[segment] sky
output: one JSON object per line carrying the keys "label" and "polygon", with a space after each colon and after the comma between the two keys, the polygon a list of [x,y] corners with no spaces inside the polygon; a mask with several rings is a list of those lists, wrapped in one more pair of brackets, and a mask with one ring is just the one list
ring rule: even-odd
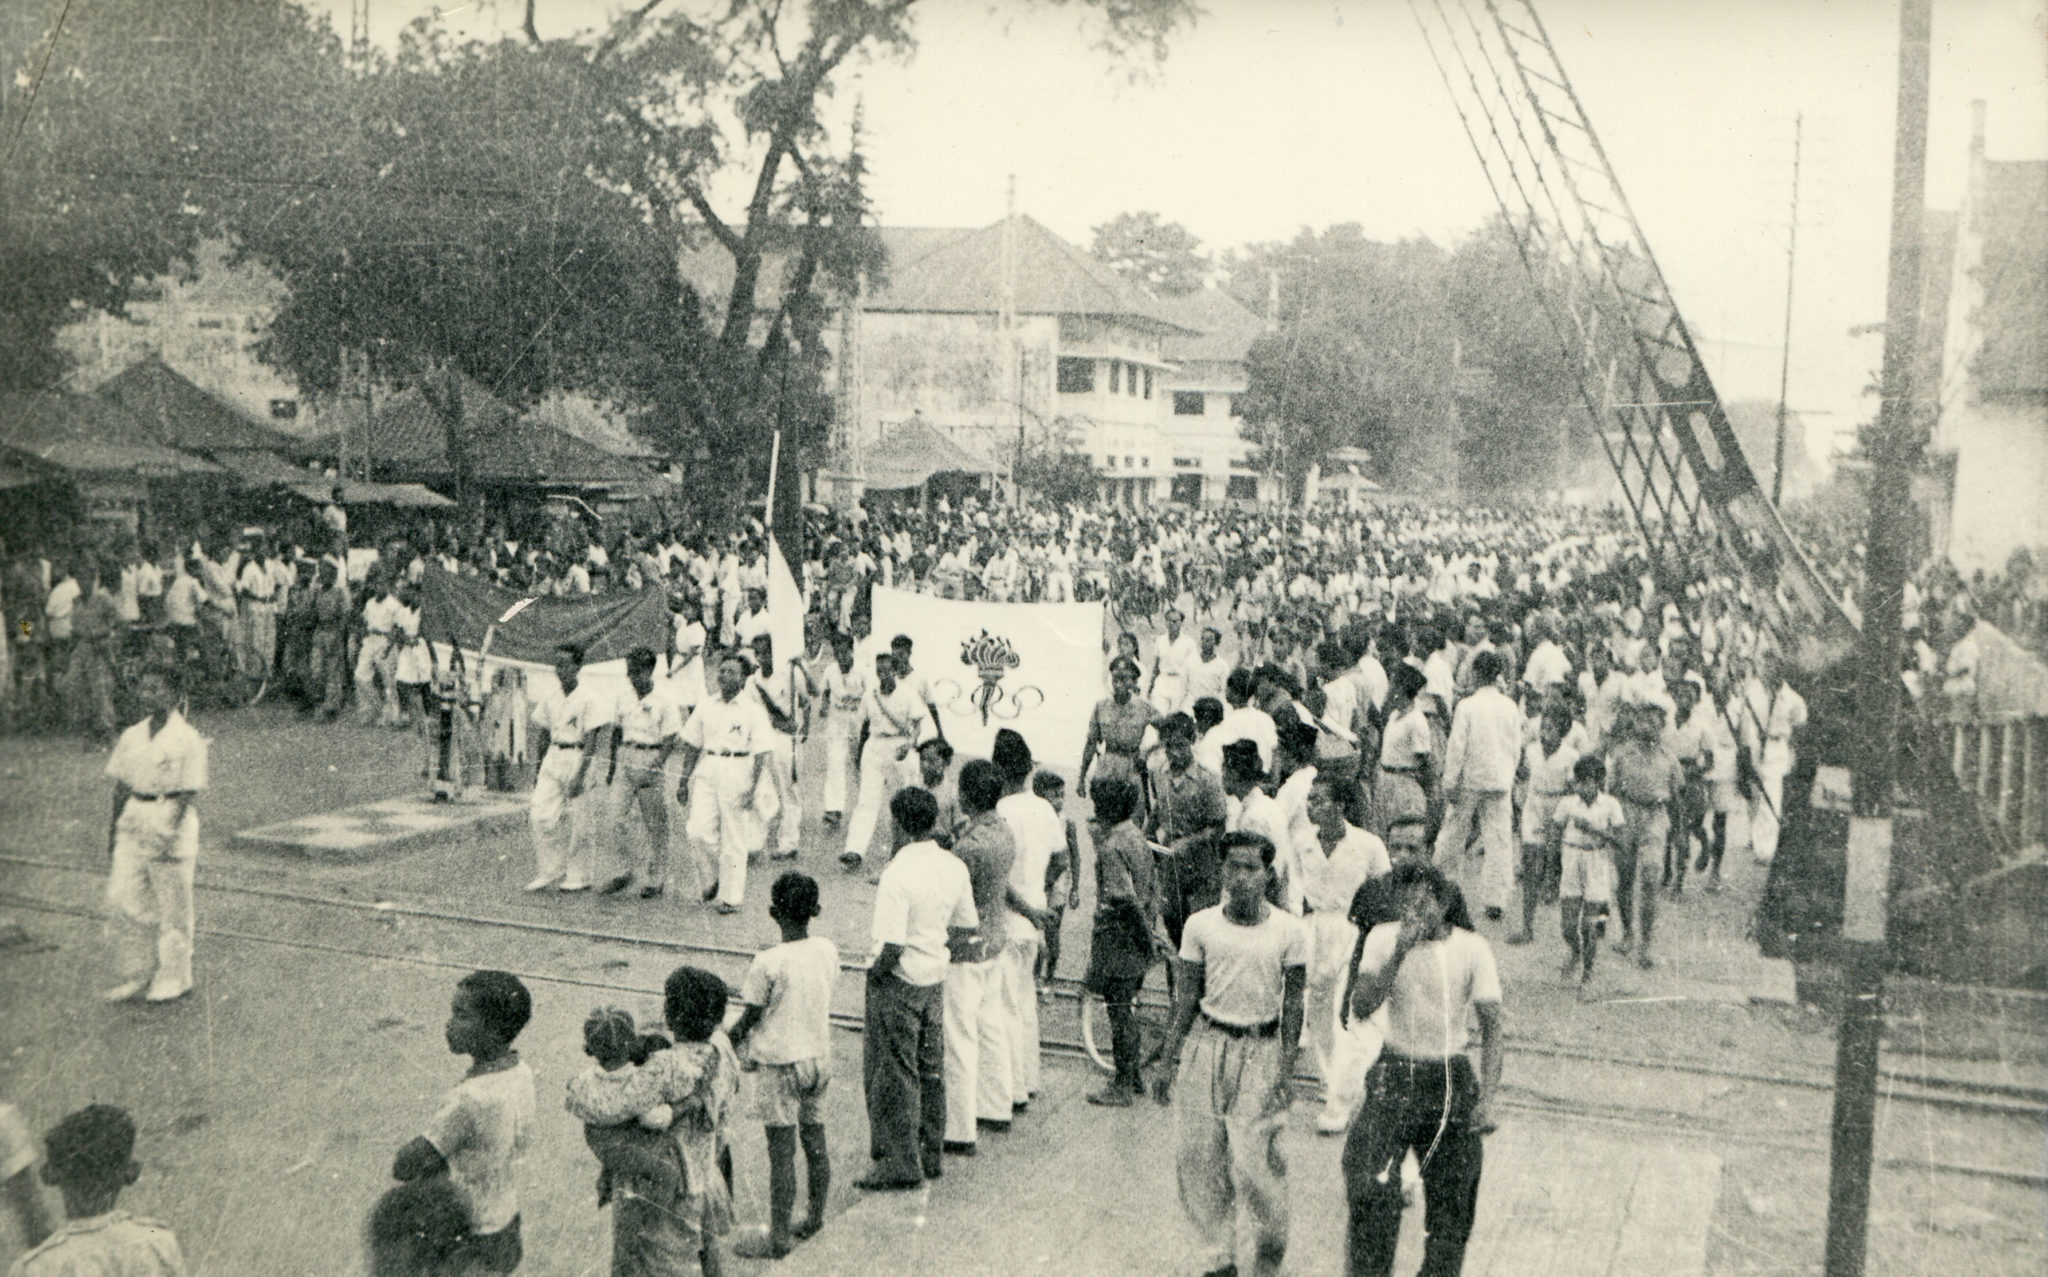
{"label": "sky", "polygon": [[[980,226],[1001,218],[1012,177],[1018,209],[1085,247],[1093,227],[1124,211],[1150,209],[1187,226],[1212,250],[1291,237],[1301,229],[1355,221],[1373,238],[1427,237],[1449,248],[1496,209],[1406,0],[1212,0],[1159,66],[1130,67],[1093,48],[1073,6],[1010,0],[921,0],[916,15],[917,52],[858,66],[841,81],[839,109],[862,108],[877,215],[887,225]],[[1877,406],[1863,388],[1876,378],[1882,338],[1848,331],[1883,319],[1898,48],[1898,6],[1881,0],[1537,0],[1537,6],[1724,399],[1777,399],[1784,315],[1795,115],[1804,120],[1788,403],[1806,418],[1808,451],[1823,462]],[[1955,209],[1964,189],[1972,98],[1987,101],[1987,153],[1994,159],[2048,159],[2048,0],[1935,0],[1926,203]],[[619,6],[599,0],[540,0],[537,17],[543,36],[592,26]],[[381,41],[433,6],[420,0],[371,0],[372,29]],[[473,0],[450,20],[480,30],[517,22],[519,4]],[[347,3],[324,0],[346,31]]]}

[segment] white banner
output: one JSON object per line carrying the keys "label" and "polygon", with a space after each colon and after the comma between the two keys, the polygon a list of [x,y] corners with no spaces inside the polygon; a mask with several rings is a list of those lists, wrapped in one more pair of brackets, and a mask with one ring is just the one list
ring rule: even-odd
{"label": "white banner", "polygon": [[989,757],[997,730],[1007,726],[1022,734],[1038,763],[1072,774],[1077,770],[1092,708],[1106,693],[1102,603],[1004,603],[948,600],[881,586],[873,590],[872,650],[883,651],[897,634],[912,639],[914,676],[926,682],[946,737],[962,757]]}

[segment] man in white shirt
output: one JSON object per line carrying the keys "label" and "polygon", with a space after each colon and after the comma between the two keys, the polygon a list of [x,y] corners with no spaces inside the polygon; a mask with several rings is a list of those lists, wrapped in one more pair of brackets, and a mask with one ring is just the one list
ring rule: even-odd
{"label": "man in white shirt", "polygon": [[1520,759],[1524,724],[1522,712],[1499,688],[1502,664],[1499,654],[1488,649],[1477,654],[1472,666],[1476,689],[1455,711],[1445,757],[1444,791],[1451,795],[1448,813],[1436,841],[1435,862],[1446,867],[1464,852],[1474,822],[1478,823],[1483,857],[1480,881],[1488,918],[1501,918],[1513,889],[1516,852],[1512,824],[1511,794]]}
{"label": "man in white shirt", "polygon": [[855,734],[858,730],[870,682],[868,674],[857,667],[852,635],[836,631],[832,637],[833,659],[823,672],[817,699],[818,716],[817,729],[824,741],[823,816],[827,829],[837,829],[846,809],[847,783]]}
{"label": "man in white shirt", "polygon": [[725,654],[718,665],[718,695],[701,701],[684,725],[680,739],[685,752],[677,799],[689,803],[685,835],[696,845],[700,865],[715,852],[717,871],[702,897],[724,915],[736,914],[743,903],[749,857],[764,847],[765,824],[755,804],[775,731],[759,698],[740,695],[747,685],[750,663],[737,651]]}
{"label": "man in white shirt", "polygon": [[[1419,1157],[1428,1227],[1422,1273],[1459,1273],[1478,1200],[1483,1136],[1495,1128],[1492,1110],[1504,1056],[1499,977],[1490,946],[1472,930],[1461,895],[1438,868],[1425,862],[1403,860],[1387,880],[1403,917],[1372,927],[1359,950],[1349,1008],[1353,1021],[1362,1021],[1384,1005],[1388,1012],[1382,1051],[1367,1076],[1365,1105],[1351,1125],[1341,1159],[1348,1206],[1347,1262],[1351,1273],[1391,1273],[1404,1205],[1401,1165],[1410,1149]],[[1469,1019],[1478,1017],[1481,1063],[1476,1079],[1469,1057]]]}
{"label": "man in white shirt", "polygon": [[1540,614],[1531,619],[1528,628],[1528,637],[1535,645],[1528,658],[1523,673],[1523,681],[1540,692],[1546,692],[1554,686],[1562,686],[1570,679],[1571,662],[1561,646],[1556,642],[1549,619]]}
{"label": "man in white shirt", "polygon": [[[637,810],[645,826],[650,847],[644,863],[641,899],[661,897],[669,883],[670,827],[666,765],[680,742],[684,712],[655,680],[656,655],[649,647],[638,647],[627,655],[628,691],[622,693],[614,716],[619,732],[611,782],[616,791],[617,842],[622,854],[627,845],[627,818]],[[621,862],[622,871],[608,879],[602,893],[613,894],[630,886],[633,876],[629,862]]]}
{"label": "man in white shirt", "polygon": [[971,940],[979,926],[967,866],[929,838],[938,805],[927,791],[909,786],[889,800],[897,850],[882,873],[876,892],[872,926],[873,954],[866,980],[863,1074],[874,1169],[855,1186],[872,1191],[911,1189],[940,1174],[946,1110],[943,987],[953,944]]}
{"label": "man in white shirt", "polygon": [[267,679],[271,674],[275,647],[279,597],[276,580],[269,569],[261,537],[250,542],[236,579],[235,588],[239,604],[239,628],[237,634],[237,660],[245,677]]}
{"label": "man in white shirt", "polygon": [[1293,1098],[1291,1079],[1302,1035],[1309,942],[1301,922],[1269,904],[1275,850],[1268,841],[1250,833],[1230,833],[1223,840],[1223,903],[1194,913],[1183,930],[1176,984],[1176,1009],[1163,1057],[1175,1063],[1155,1080],[1155,1098],[1162,1104],[1175,1101],[1176,1165],[1182,1208],[1197,1230],[1207,1273],[1277,1274],[1285,1258],[1289,1220],[1285,1164],[1276,1145]]}
{"label": "man in white shirt", "polygon": [[399,722],[396,680],[397,649],[394,644],[394,631],[402,606],[390,590],[388,578],[382,578],[361,610],[364,629],[354,673],[357,692],[358,713],[365,722],[376,721],[388,726]]}
{"label": "man in white shirt", "polygon": [[1164,614],[1165,634],[1157,640],[1146,698],[1162,716],[1192,707],[1191,676],[1199,658],[1197,641],[1182,630],[1184,617],[1179,607],[1169,605]]}
{"label": "man in white shirt", "polygon": [[172,708],[171,689],[163,674],[151,670],[140,675],[133,690],[149,716],[121,733],[104,772],[115,784],[114,820],[109,831],[110,869],[106,897],[114,918],[122,981],[102,995],[109,1001],[126,1001],[140,994],[155,1003],[182,997],[191,990],[194,925],[193,886],[200,829],[195,799],[208,785],[208,743]]}
{"label": "man in white shirt", "polygon": [[1352,901],[1363,882],[1392,871],[1387,848],[1379,838],[1346,822],[1341,788],[1351,784],[1320,773],[1310,785],[1307,811],[1315,829],[1314,844],[1302,850],[1302,895],[1310,945],[1305,1004],[1305,1037],[1315,1057],[1325,1094],[1323,1109],[1317,1120],[1317,1132],[1331,1134],[1345,1130],[1358,1100],[1363,1068],[1350,1049],[1354,1039],[1340,1024],[1340,1001],[1358,932],[1347,917]]}
{"label": "man in white shirt", "polygon": [[1783,783],[1795,760],[1792,738],[1808,722],[1807,702],[1784,679],[1782,660],[1776,652],[1766,649],[1757,657],[1757,674],[1742,686],[1742,700],[1738,708],[1742,750],[1737,781],[1747,799],[1753,857],[1758,864],[1769,864],[1775,857],[1783,812]]}
{"label": "man in white shirt", "polygon": [[1200,634],[1198,654],[1189,671],[1185,708],[1191,711],[1195,702],[1206,697],[1212,697],[1220,701],[1224,699],[1231,662],[1219,653],[1221,634],[1215,627],[1205,627]]}
{"label": "man in white shirt", "polygon": [[882,807],[899,787],[911,778],[916,746],[930,735],[925,706],[898,680],[902,668],[894,653],[883,652],[875,657],[875,681],[862,704],[867,726],[858,756],[859,785],[841,862],[850,872],[864,867]]}
{"label": "man in white shirt", "polygon": [[1266,774],[1259,766],[1254,744],[1247,741],[1234,741],[1224,747],[1221,777],[1229,812],[1225,831],[1254,833],[1269,840],[1277,850],[1269,876],[1272,903],[1292,913],[1300,913],[1298,868],[1287,815],[1280,803],[1264,789]]}
{"label": "man in white shirt", "polygon": [[530,824],[535,842],[537,874],[524,888],[531,893],[554,885],[564,892],[588,890],[588,828],[595,813],[590,774],[597,754],[614,720],[613,700],[580,679],[585,653],[580,645],[566,643],[557,649],[555,668],[558,688],[538,696],[531,713],[535,753],[541,760],[530,805]]}
{"label": "man in white shirt", "polygon": [[1257,685],[1252,671],[1238,667],[1232,670],[1226,682],[1226,711],[1220,723],[1205,734],[1196,756],[1201,760],[1206,750],[1213,754],[1237,740],[1250,740],[1257,748],[1260,771],[1271,770],[1277,746],[1277,730],[1271,716],[1251,701]]}

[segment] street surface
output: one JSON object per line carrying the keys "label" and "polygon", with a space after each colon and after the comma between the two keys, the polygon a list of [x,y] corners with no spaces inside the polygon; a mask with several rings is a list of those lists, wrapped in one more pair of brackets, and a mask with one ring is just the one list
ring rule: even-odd
{"label": "street surface", "polygon": [[[440,1039],[453,980],[473,966],[502,966],[528,978],[537,1013],[518,1045],[540,1080],[541,1113],[521,1189],[529,1273],[604,1273],[609,1223],[595,1207],[595,1165],[557,1097],[582,1064],[580,1022],[592,1005],[614,1001],[652,1020],[666,971],[692,961],[736,983],[750,954],[776,938],[764,908],[776,864],[760,865],[742,914],[722,919],[698,903],[686,872],[666,899],[525,896],[532,852],[527,832],[451,834],[378,859],[318,861],[235,844],[233,832],[408,793],[415,787],[408,737],[352,726],[316,726],[267,707],[197,720],[214,745],[199,887],[198,990],[167,1008],[97,1002],[107,971],[96,922],[108,800],[99,756],[69,738],[0,740],[0,1091],[39,1129],[87,1101],[123,1103],[138,1117],[144,1175],[123,1204],[175,1227],[195,1273],[351,1273],[363,1222],[399,1146],[415,1133],[463,1068]],[[1760,967],[1742,932],[1762,874],[1731,847],[1728,891],[1665,905],[1661,967],[1649,973],[1604,962],[1591,1002],[1558,983],[1554,910],[1531,947],[1507,948],[1502,925],[1481,924],[1501,960],[1510,1043],[1502,1131],[1492,1137],[1468,1273],[1818,1273],[1825,1217],[1832,1024],[1818,1012],[1748,1001]],[[1185,1273],[1192,1255],[1173,1189],[1171,1116],[1151,1106],[1110,1113],[1082,1102],[1101,1076],[1078,1052],[1049,1050],[1045,1092],[1008,1135],[985,1135],[976,1159],[947,1158],[946,1177],[923,1194],[872,1196],[847,1187],[865,1168],[858,1032],[839,1031],[828,1118],[836,1178],[828,1227],[775,1272]],[[1871,1224],[1871,1273],[2037,1274],[2048,1264],[2042,1004],[1898,984],[1890,1002]],[[1337,1138],[1316,1136],[1304,1102],[1286,1139],[1293,1199],[1292,1272],[1341,1272],[1343,1222]],[[805,868],[825,889],[821,921],[850,964],[864,960],[872,886],[841,871],[817,836],[815,778],[808,778]],[[742,1224],[765,1218],[766,1149],[743,1109],[732,1130]],[[1084,969],[1088,901],[1067,919],[1063,975]],[[1052,1000],[1043,1030],[1048,1041],[1077,1040],[1071,999]],[[843,974],[834,1005],[843,1025],[858,1024],[861,978]],[[1410,1212],[1400,1270],[1419,1259],[1419,1212]]]}

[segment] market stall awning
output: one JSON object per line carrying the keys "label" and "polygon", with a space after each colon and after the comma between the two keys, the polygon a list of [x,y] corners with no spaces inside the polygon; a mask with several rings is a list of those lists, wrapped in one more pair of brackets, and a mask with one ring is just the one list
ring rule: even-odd
{"label": "market stall awning", "polygon": [[254,487],[277,486],[292,486],[318,481],[321,477],[318,472],[292,463],[272,451],[218,450],[212,457],[245,485]]}

